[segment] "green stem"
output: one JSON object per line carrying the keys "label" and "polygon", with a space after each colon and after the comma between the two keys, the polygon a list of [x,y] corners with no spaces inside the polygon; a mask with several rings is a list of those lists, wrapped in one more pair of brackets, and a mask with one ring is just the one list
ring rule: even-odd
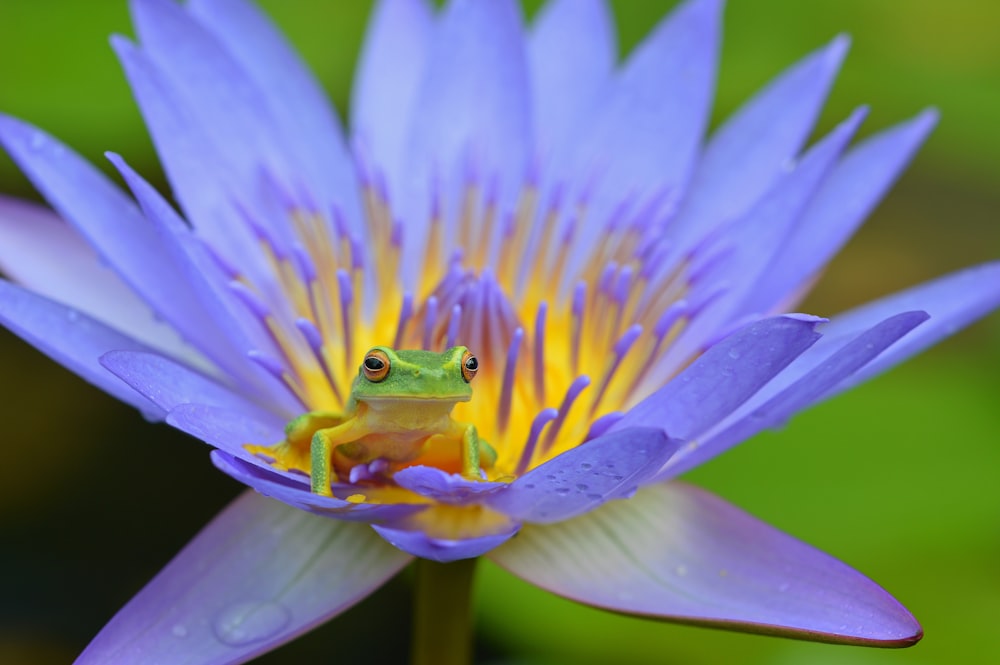
{"label": "green stem", "polygon": [[470,665],[472,649],[472,583],[477,559],[473,558],[445,564],[418,558],[415,565],[416,578],[415,582],[414,631],[412,646],[412,665]]}

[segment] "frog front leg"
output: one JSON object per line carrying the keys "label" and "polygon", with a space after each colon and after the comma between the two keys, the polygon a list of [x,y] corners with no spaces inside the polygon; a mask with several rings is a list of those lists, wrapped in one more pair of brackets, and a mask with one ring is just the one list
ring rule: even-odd
{"label": "frog front leg", "polygon": [[457,424],[462,428],[461,435],[461,452],[462,474],[465,478],[477,480],[481,479],[481,468],[491,469],[495,463],[497,455],[492,446],[483,439],[479,438],[478,433],[474,425],[468,424]]}
{"label": "frog front leg", "polygon": [[287,423],[284,429],[285,437],[281,442],[270,446],[249,444],[243,446],[252,454],[261,454],[273,459],[273,465],[282,470],[296,469],[307,472],[310,468],[310,455],[311,439],[316,431],[339,426],[351,417],[338,411],[312,411],[297,417]]}
{"label": "frog front leg", "polygon": [[315,431],[311,440],[311,466],[310,475],[312,492],[318,494],[326,496],[332,496],[330,485],[333,479],[332,466],[332,457],[335,449],[355,441],[371,432],[357,419],[353,418],[339,425]]}

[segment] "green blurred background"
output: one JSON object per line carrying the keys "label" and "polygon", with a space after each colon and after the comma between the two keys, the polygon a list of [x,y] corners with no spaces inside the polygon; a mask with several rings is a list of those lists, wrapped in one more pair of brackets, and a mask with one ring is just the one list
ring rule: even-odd
{"label": "green blurred background", "polygon": [[[558,600],[483,563],[477,588],[479,654],[483,662],[552,663],[776,663],[943,664],[993,662],[1000,658],[996,632],[1000,613],[1000,376],[1000,317],[995,315],[895,371],[799,416],[781,432],[767,433],[691,474],[689,478],[858,568],[892,591],[923,623],[927,637],[914,649],[892,651],[810,644],[622,618]],[[863,133],[874,132],[934,104],[942,110],[943,121],[902,181],[830,269],[802,310],[826,315],[970,263],[1000,257],[1000,128],[1000,4],[979,0],[729,0],[715,123],[781,69],[842,31],[853,35],[853,48],[819,124],[823,133],[860,103],[873,105]],[[111,615],[241,488],[211,468],[204,445],[142,419],[3,332],[0,336],[3,461],[0,465],[0,663],[69,663]],[[0,0],[0,109],[47,128],[102,166],[104,150],[114,149],[162,186],[162,176],[107,40],[109,32],[131,33],[124,0]],[[408,587],[404,576],[335,621],[259,662],[391,662],[403,657],[409,622]],[[327,0],[263,1],[316,71],[343,112],[370,3]],[[623,51],[631,47],[675,1],[627,0],[614,3]],[[0,156],[0,192],[38,198],[5,156]]]}

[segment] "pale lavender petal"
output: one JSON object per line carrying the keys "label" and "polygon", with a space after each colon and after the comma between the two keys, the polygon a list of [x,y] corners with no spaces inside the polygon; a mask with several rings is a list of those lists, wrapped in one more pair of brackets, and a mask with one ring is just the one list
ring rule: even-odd
{"label": "pale lavender petal", "polygon": [[326,211],[337,203],[349,221],[356,220],[359,210],[355,172],[336,113],[326,94],[294,49],[266,16],[253,3],[246,0],[193,0],[187,4],[187,11],[214,35],[235,58],[246,76],[262,91],[273,125],[265,128],[273,132],[294,165],[295,177],[302,178],[311,198]]}
{"label": "pale lavender petal", "polygon": [[800,296],[802,285],[816,274],[836,253],[882,198],[904,168],[937,121],[937,111],[929,110],[907,122],[869,138],[850,151],[832,172],[773,262],[773,268],[764,274],[753,287],[754,300],[748,303],[748,309],[762,312],[786,309]]}
{"label": "pale lavender petal", "polygon": [[493,560],[517,576],[561,596],[612,611],[707,626],[820,641],[885,646],[907,646],[919,640],[923,631],[912,615],[879,586],[851,568],[760,521],[708,493],[685,484],[671,482],[645,488],[631,501],[611,503],[582,517],[555,525],[527,526],[518,537],[489,554]]}
{"label": "pale lavender petal", "polygon": [[118,399],[139,409],[150,418],[160,418],[166,413],[128,386],[100,365],[98,360],[101,355],[115,349],[152,351],[145,345],[69,306],[57,303],[0,279],[0,323],[54,360]]}
{"label": "pale lavender petal", "polygon": [[929,282],[875,301],[836,316],[820,328],[824,337],[841,338],[871,325],[875,321],[894,312],[916,309],[925,311],[931,316],[930,320],[842,383],[838,384],[832,394],[849,388],[889,368],[944,338],[952,335],[982,317],[1000,307],[1000,262],[993,262],[961,270]]}
{"label": "pale lavender petal", "polygon": [[528,55],[532,86],[533,118],[536,136],[543,152],[562,144],[566,140],[577,140],[575,129],[584,115],[589,113],[597,102],[599,93],[609,86],[617,55],[615,31],[610,12],[604,0],[552,0],[540,9],[528,38]]}
{"label": "pale lavender petal", "polygon": [[[897,341],[907,339],[910,332],[928,320],[928,314],[919,311],[899,314],[880,322],[834,350],[826,346],[828,357],[822,360],[812,356],[814,364],[803,376],[798,369],[790,373],[799,378],[795,381],[781,375],[747,402],[735,413],[701,441],[691,442],[669,461],[658,479],[669,479],[697,466],[764,429],[782,425],[789,417],[828,396],[832,389],[857,375],[895,347]],[[811,348],[819,347],[822,341]]]}
{"label": "pale lavender petal", "polygon": [[0,264],[0,268],[8,277],[37,294],[72,307],[143,343],[173,356],[195,363],[203,363],[194,349],[182,341],[175,330],[156,318],[148,305],[132,291],[118,275],[101,262],[97,254],[74,229],[48,209],[29,202],[0,196]]}
{"label": "pale lavender petal", "polygon": [[572,518],[594,509],[607,501],[631,497],[678,449],[678,442],[671,440],[658,428],[633,428],[618,430],[582,444],[533,469],[519,478],[505,491],[486,499],[487,504],[521,522],[552,523]]}
{"label": "pale lavender petal", "polygon": [[826,47],[810,55],[779,76],[741,108],[714,133],[705,150],[691,185],[691,192],[678,219],[671,223],[681,249],[719,223],[744,214],[776,181],[788,162],[796,156],[809,134],[841,64],[849,42],[842,35]]}
{"label": "pale lavender petal", "polygon": [[426,0],[380,0],[373,11],[356,73],[352,94],[351,124],[353,131],[371,154],[373,162],[395,178],[400,175],[407,138],[407,120],[414,104],[426,63],[433,21],[432,10]]}
{"label": "pale lavender petal", "polygon": [[197,299],[184,276],[171,261],[169,254],[163,252],[163,242],[156,229],[144,219],[131,201],[98,170],[50,136],[27,124],[6,116],[0,116],[0,139],[15,160],[59,214],[72,224],[134,291],[146,301],[156,314],[175,327],[183,337],[200,347],[206,325],[203,312],[190,304]]}
{"label": "pale lavender petal", "polygon": [[409,562],[410,557],[387,545],[364,525],[322,519],[247,491],[218,516],[112,619],[76,661],[77,665],[186,662],[207,665],[242,663],[273,649],[351,607],[386,582]]}
{"label": "pale lavender petal", "polygon": [[100,356],[100,363],[111,372],[165,411],[170,411],[180,404],[195,403],[224,408],[240,412],[252,412],[261,409],[231,388],[220,383],[216,380],[155,353],[128,351],[112,351]]}
{"label": "pale lavender petal", "polygon": [[412,466],[400,470],[393,474],[393,479],[399,486],[439,502],[462,505],[479,502],[485,497],[507,487],[509,483],[469,480],[458,474],[450,474],[436,467],[420,466]]}
{"label": "pale lavender petal", "polygon": [[822,319],[797,315],[789,315],[758,321],[742,328],[711,347],[665,386],[638,404],[613,426],[613,430],[635,427],[658,427],[673,439],[692,440],[723,419],[754,394],[821,337],[814,329]]}
{"label": "pale lavender petal", "polygon": [[[383,504],[366,502],[357,503],[334,497],[323,496],[311,492],[308,481],[305,477],[296,478],[288,474],[281,474],[271,469],[240,459],[220,450],[214,450],[211,454],[212,461],[219,470],[260,493],[293,507],[317,515],[338,520],[370,523],[377,522],[395,522],[427,509],[428,504],[412,503],[401,503]],[[363,488],[355,488],[351,494],[363,493]]]}
{"label": "pale lavender petal", "polygon": [[[449,207],[458,203],[457,195],[467,183],[471,169],[490,182],[496,177],[498,206],[509,210],[527,171],[529,148],[532,142],[530,96],[521,14],[514,0],[457,0],[446,6],[433,31],[428,59],[407,128],[408,145],[398,185],[402,194],[401,214],[406,227],[405,238],[422,243],[431,210],[431,192],[436,182],[439,186],[443,204]],[[403,273],[412,277],[423,260],[421,246],[408,248]],[[454,109],[475,109],[468,113],[455,113]]]}
{"label": "pale lavender petal", "polygon": [[[297,184],[289,156],[282,145],[267,96],[254,83],[221,43],[176,2],[169,0],[132,0],[130,7],[142,50],[170,86],[172,100],[184,113],[188,123],[198,126],[205,137],[219,147],[228,165],[250,192],[264,167],[287,185]],[[168,173],[176,189],[189,182],[185,179],[178,179],[168,163]]]}
{"label": "pale lavender petal", "polygon": [[[598,243],[608,216],[627,196],[650,196],[658,192],[667,192],[666,207],[676,203],[687,184],[697,158],[708,119],[716,75],[721,4],[720,0],[689,0],[679,6],[637,47],[607,90],[603,92],[592,119],[586,125],[575,127],[576,145],[558,159],[554,167],[557,176],[571,176],[573,182],[586,183],[596,180],[587,219],[599,223],[586,225],[579,230],[579,243],[585,247]],[[575,260],[581,260],[586,253],[581,251]]]}
{"label": "pale lavender petal", "polygon": [[[175,406],[166,416],[167,423],[195,437],[236,457],[240,457],[264,467],[265,463],[249,453],[244,447],[245,444],[270,445],[282,441],[285,437],[283,423],[263,409],[252,409],[234,410],[199,403],[188,403]],[[277,472],[267,466],[269,471]]]}
{"label": "pale lavender petal", "polygon": [[859,109],[807,152],[798,164],[783,174],[780,180],[744,215],[726,225],[716,241],[721,247],[713,251],[726,251],[727,260],[718,262],[715,267],[699,276],[698,281],[701,287],[710,290],[716,285],[726,288],[725,296],[710,304],[691,321],[673,347],[679,347],[678,356],[697,352],[696,346],[741,318],[761,314],[743,307],[743,301],[759,299],[753,288],[757,278],[771,268],[776,254],[781,251],[784,240],[795,226],[800,216],[828,175],[867,113],[867,109]]}
{"label": "pale lavender petal", "polygon": [[285,385],[248,358],[248,350],[269,350],[277,355],[281,352],[274,348],[273,337],[242,303],[237,301],[230,286],[231,277],[220,270],[216,261],[207,254],[203,243],[163,197],[118,155],[108,152],[108,158],[119,171],[134,194],[149,222],[155,226],[162,236],[163,251],[170,254],[178,268],[194,287],[197,303],[188,303],[193,308],[198,307],[205,312],[206,333],[202,338],[206,345],[203,350],[220,369],[242,387],[246,393],[279,405],[287,413],[297,413],[302,406]]}
{"label": "pale lavender petal", "polygon": [[428,535],[419,529],[392,528],[387,526],[375,524],[371,526],[379,535],[396,548],[415,556],[440,562],[447,562],[476,557],[492,550],[513,537],[520,530],[520,524],[510,523],[497,532],[455,540],[436,538]]}

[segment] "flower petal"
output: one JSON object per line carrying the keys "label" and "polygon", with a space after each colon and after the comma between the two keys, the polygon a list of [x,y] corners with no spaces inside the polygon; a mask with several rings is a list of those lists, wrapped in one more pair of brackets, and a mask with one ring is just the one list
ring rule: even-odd
{"label": "flower petal", "polygon": [[399,470],[392,475],[395,483],[404,488],[440,502],[460,505],[479,502],[482,498],[507,487],[509,483],[497,482],[487,482],[467,479],[459,474],[450,474],[436,467],[422,466],[412,466]]}
{"label": "flower petal", "polygon": [[184,277],[163,251],[163,240],[154,227],[145,220],[130,200],[102,173],[46,133],[14,118],[0,115],[0,139],[15,160],[59,214],[73,225],[134,291],[147,302],[154,312],[175,327],[182,336],[198,347],[207,326],[203,312],[192,304],[197,302],[197,297]]}
{"label": "flower petal", "polygon": [[774,183],[787,163],[795,157],[808,136],[842,62],[850,41],[842,36],[789,68],[743,106],[714,133],[705,150],[691,185],[691,190],[678,219],[672,222],[681,250],[721,222],[744,214]]}
{"label": "flower petal", "polygon": [[139,409],[151,419],[161,419],[165,412],[128,386],[101,366],[98,359],[101,355],[115,349],[152,351],[145,345],[101,323],[72,307],[57,303],[0,279],[0,323],[54,360],[118,399]]}
{"label": "flower petal", "polygon": [[498,533],[460,539],[446,539],[433,537],[418,529],[407,529],[393,528],[382,525],[372,525],[373,529],[388,542],[395,547],[415,556],[440,562],[449,562],[479,556],[494,549],[514,536],[520,528],[520,524],[511,523]]}
{"label": "flower petal", "polygon": [[820,328],[824,337],[837,338],[852,334],[891,312],[918,309],[926,311],[931,319],[879,356],[873,361],[841,383],[827,396],[847,389],[889,368],[944,338],[952,335],[982,317],[1000,307],[1000,262],[993,262],[957,271],[943,277],[875,301],[836,316]]}
{"label": "flower petal", "polygon": [[353,132],[370,152],[375,165],[396,177],[401,171],[403,156],[408,137],[406,120],[412,110],[426,64],[433,21],[432,11],[426,0],[381,0],[373,11],[356,73],[352,94],[351,124]]}
{"label": "flower petal", "polygon": [[273,124],[265,128],[275,134],[281,148],[289,154],[296,178],[302,178],[311,198],[324,211],[336,204],[346,211],[346,220],[355,221],[357,185],[353,162],[348,152],[336,112],[323,89],[292,47],[261,10],[246,0],[193,0],[185,5],[188,12],[217,39],[234,58],[244,74],[261,91]]}
{"label": "flower petal", "polygon": [[760,278],[751,290],[755,297],[747,306],[749,310],[763,312],[787,309],[801,296],[802,285],[811,278],[834,256],[881,199],[904,168],[937,121],[937,111],[928,110],[909,121],[869,138],[851,150],[831,173],[804,214],[796,229],[786,240],[784,246],[771,263],[773,267]]}
{"label": "flower petal", "polygon": [[[424,75],[407,128],[408,141],[402,173],[390,174],[402,195],[401,214],[406,227],[404,242],[423,242],[431,210],[431,192],[435,183],[440,185],[441,202],[449,209],[459,203],[458,194],[467,183],[472,169],[496,181],[498,206],[508,211],[524,180],[532,140],[528,76],[520,11],[514,0],[455,0],[443,10],[432,36]],[[403,275],[413,275],[423,259],[422,247],[407,248]],[[454,109],[476,109],[470,113],[455,113]]]}
{"label": "flower petal", "polygon": [[220,450],[214,450],[211,454],[212,461],[217,468],[236,480],[254,489],[258,492],[300,510],[324,517],[343,521],[378,522],[394,522],[411,516],[426,509],[429,505],[400,503],[385,504],[366,502],[358,503],[311,493],[306,477],[294,478],[287,474],[281,474],[270,468],[257,465],[238,458]]}
{"label": "flower petal", "polygon": [[[275,443],[284,439],[284,430],[281,423],[271,418],[261,409],[248,409],[235,410],[198,403],[185,403],[174,406],[167,415],[166,422],[178,429],[234,456],[250,461],[256,461],[255,457],[244,448],[245,443]],[[268,471],[277,472],[269,467]]]}
{"label": "flower petal", "polygon": [[572,518],[589,511],[612,499],[628,498],[666,462],[677,449],[677,442],[670,440],[662,430],[647,427],[618,430],[582,444],[533,469],[516,480],[506,491],[493,495],[486,500],[487,504],[519,521],[537,523],[552,523]]}
{"label": "flower petal", "polygon": [[821,319],[796,314],[762,320],[748,325],[712,346],[665,386],[642,401],[625,414],[611,429],[616,430],[632,427],[654,427],[662,429],[673,439],[692,440],[728,415],[754,394],[821,336],[814,329]]}
{"label": "flower petal", "polygon": [[576,601],[619,612],[695,624],[820,641],[887,646],[908,646],[921,638],[921,628],[908,611],[872,581],[838,561],[761,522],[711,494],[682,483],[665,483],[645,488],[631,501],[611,503],[581,518],[554,525],[526,527],[518,537],[489,555],[505,569],[543,588]]}
{"label": "flower petal", "polygon": [[155,317],[149,306],[130,289],[121,278],[101,262],[97,254],[73,228],[48,209],[29,202],[0,196],[0,264],[0,268],[8,277],[37,294],[72,307],[125,334],[173,356],[198,363],[197,353],[179,337],[176,331]]}
{"label": "flower petal", "polygon": [[528,54],[532,88],[533,115],[536,137],[543,153],[577,135],[572,131],[595,104],[601,91],[609,85],[617,57],[614,24],[605,0],[553,0],[544,5],[535,19],[528,42]]}
{"label": "flower petal", "polygon": [[203,664],[240,663],[273,649],[350,607],[383,584],[406,565],[411,558],[388,546],[365,526],[318,518],[247,491],[222,512],[113,618],[76,661],[77,665],[152,662],[183,662]]}
{"label": "flower petal", "polygon": [[[668,196],[661,205],[668,208],[677,202],[688,183],[697,158],[708,119],[716,75],[721,6],[720,0],[689,0],[677,7],[635,50],[602,96],[591,117],[574,129],[575,140],[566,152],[558,156],[553,168],[557,176],[587,186],[596,181],[592,192],[583,193],[588,200],[587,223],[579,229],[578,242],[583,248],[597,244],[612,211],[628,196],[649,197],[663,191]],[[578,252],[575,260],[582,260],[587,252]]]}
{"label": "flower petal", "polygon": [[[106,353],[100,357],[100,363],[118,377],[165,411],[169,411],[183,403],[196,403],[221,407],[237,411],[248,412],[262,410],[229,388],[189,368],[172,361],[158,354],[123,350]],[[278,422],[277,418],[272,417],[273,422]]]}
{"label": "flower petal", "polygon": [[801,356],[802,361],[807,354],[813,363],[803,375],[795,362],[788,377],[781,375],[756,394],[703,440],[691,442],[669,461],[658,479],[672,478],[706,461],[764,429],[779,426],[795,413],[808,407],[829,395],[831,390],[865,369],[895,344],[928,319],[926,312],[918,311],[895,315],[875,325],[834,350],[828,345],[823,346],[828,356],[821,360],[810,352],[822,344],[822,340]]}

